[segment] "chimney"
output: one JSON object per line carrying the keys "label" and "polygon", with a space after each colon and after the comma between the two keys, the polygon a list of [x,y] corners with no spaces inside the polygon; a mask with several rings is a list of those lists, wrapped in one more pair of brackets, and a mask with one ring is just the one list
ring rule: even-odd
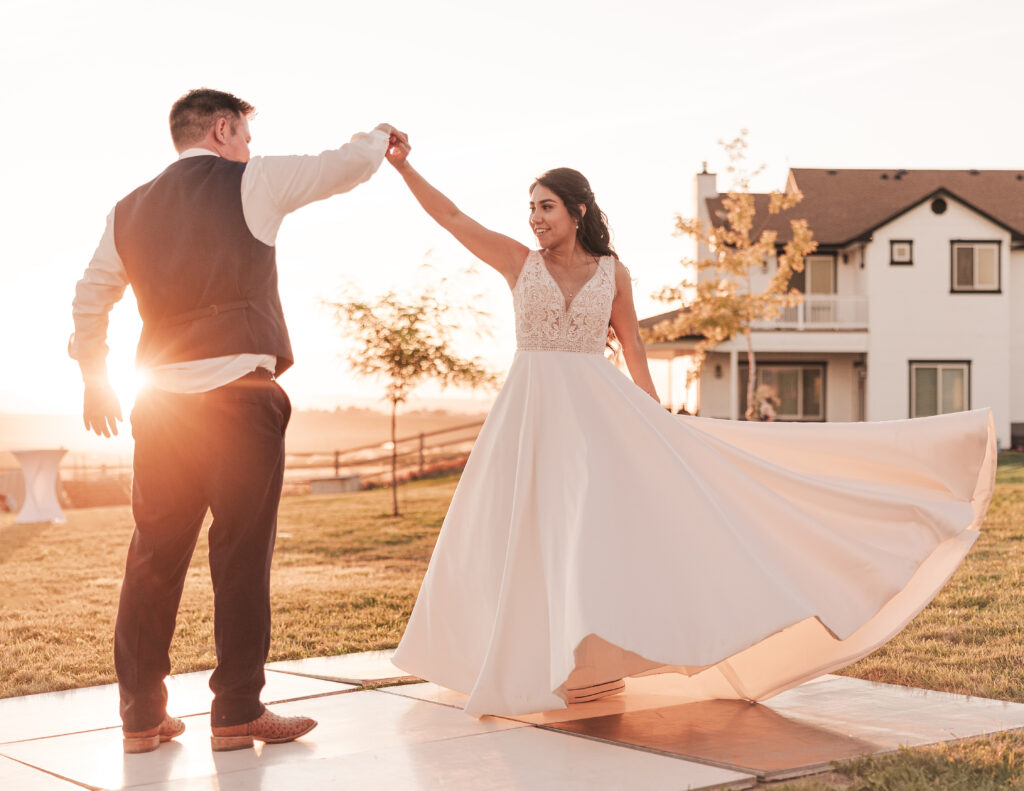
{"label": "chimney", "polygon": [[[702,165],[702,171],[695,175],[696,217],[707,230],[712,224],[707,205],[707,199],[718,197],[716,174],[708,172],[706,160]],[[696,242],[695,256],[697,260],[711,258],[711,252],[704,242]],[[701,276],[713,277],[714,273],[710,271],[701,272]]]}

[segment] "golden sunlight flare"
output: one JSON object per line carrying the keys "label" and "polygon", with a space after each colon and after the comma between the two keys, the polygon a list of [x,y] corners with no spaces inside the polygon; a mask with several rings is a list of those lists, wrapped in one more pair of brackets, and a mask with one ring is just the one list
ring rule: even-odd
{"label": "golden sunlight flare", "polygon": [[123,365],[114,364],[110,365],[109,372],[110,383],[120,402],[126,417],[130,411],[138,393],[147,384],[147,377],[146,373],[137,369],[129,362]]}

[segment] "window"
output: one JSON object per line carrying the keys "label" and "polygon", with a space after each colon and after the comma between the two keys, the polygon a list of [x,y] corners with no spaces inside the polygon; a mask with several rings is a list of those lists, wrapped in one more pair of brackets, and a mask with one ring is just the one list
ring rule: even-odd
{"label": "window", "polygon": [[[800,272],[794,272],[789,283],[790,287],[804,294],[805,298],[803,310],[807,323],[832,323],[835,319],[836,300],[835,302],[837,258],[834,254],[805,256],[804,269]],[[784,317],[797,316],[795,309],[792,314],[784,312]]]}
{"label": "window", "polygon": [[911,361],[910,366],[910,417],[921,417],[963,411],[969,408],[970,361],[939,362],[925,361]]}
{"label": "window", "polygon": [[913,244],[912,240],[890,240],[890,265],[913,265]]}
{"label": "window", "polygon": [[805,257],[803,271],[793,273],[790,280],[790,286],[807,295],[827,295],[836,293],[836,257],[832,255],[811,255]]}
{"label": "window", "polygon": [[1000,292],[1000,243],[989,241],[952,241],[951,246],[951,292]]}
{"label": "window", "polygon": [[807,294],[812,295],[817,294],[822,295],[836,293],[836,260],[834,256],[819,256],[813,255],[807,257],[805,263]]}
{"label": "window", "polygon": [[[756,365],[757,384],[754,392],[760,402],[769,401],[776,420],[795,421],[825,420],[824,392],[825,365],[821,363],[803,364],[761,363]],[[747,405],[747,389],[749,377],[749,366],[741,363],[739,380],[740,394],[739,399],[741,414],[745,414]]]}

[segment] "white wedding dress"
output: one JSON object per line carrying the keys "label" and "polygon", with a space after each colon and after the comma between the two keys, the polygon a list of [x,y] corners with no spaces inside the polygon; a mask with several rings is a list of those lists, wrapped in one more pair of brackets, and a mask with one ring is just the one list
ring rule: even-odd
{"label": "white wedding dress", "polygon": [[613,258],[606,257],[569,306],[538,252],[529,254],[514,290],[518,352],[457,487],[394,664],[412,674],[469,695],[465,710],[474,714],[517,714],[565,708],[569,690],[631,676],[669,672],[683,673],[688,697],[761,700],[862,657],[890,639],[935,596],[975,541],[994,487],[997,448],[988,409],[917,419],[870,423],[754,423],[671,415],[602,356],[615,287]]}

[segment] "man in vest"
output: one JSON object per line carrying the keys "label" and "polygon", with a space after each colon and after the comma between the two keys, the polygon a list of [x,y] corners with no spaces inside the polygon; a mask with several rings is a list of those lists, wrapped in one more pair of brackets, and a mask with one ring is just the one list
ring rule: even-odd
{"label": "man in vest", "polygon": [[181,97],[170,110],[170,131],[179,158],[154,179],[120,201],[108,217],[105,233],[76,291],[73,307],[75,326],[68,353],[80,363],[84,384],[85,427],[105,436],[116,434],[121,408],[107,380],[105,339],[108,313],[130,283],[143,321],[136,362],[148,375],[149,384],[138,396],[130,419],[135,445],[132,505],[136,528],[129,548],[115,631],[115,663],[120,691],[125,753],[146,752],[183,733],[184,723],[167,715],[165,678],[170,671],[169,650],[186,573],[206,512],[213,511],[209,543],[218,665],[212,676],[212,749],[225,750],[294,740],[317,725],[311,718],[276,716],[259,702],[270,638],[269,578],[284,465],[284,433],[291,411],[289,399],[275,379],[294,362],[277,288],[274,240],[284,216],[304,205],[352,189],[376,172],[390,143],[406,137],[385,123],[320,156],[249,157],[249,121],[254,107],[231,94],[200,88]]}

